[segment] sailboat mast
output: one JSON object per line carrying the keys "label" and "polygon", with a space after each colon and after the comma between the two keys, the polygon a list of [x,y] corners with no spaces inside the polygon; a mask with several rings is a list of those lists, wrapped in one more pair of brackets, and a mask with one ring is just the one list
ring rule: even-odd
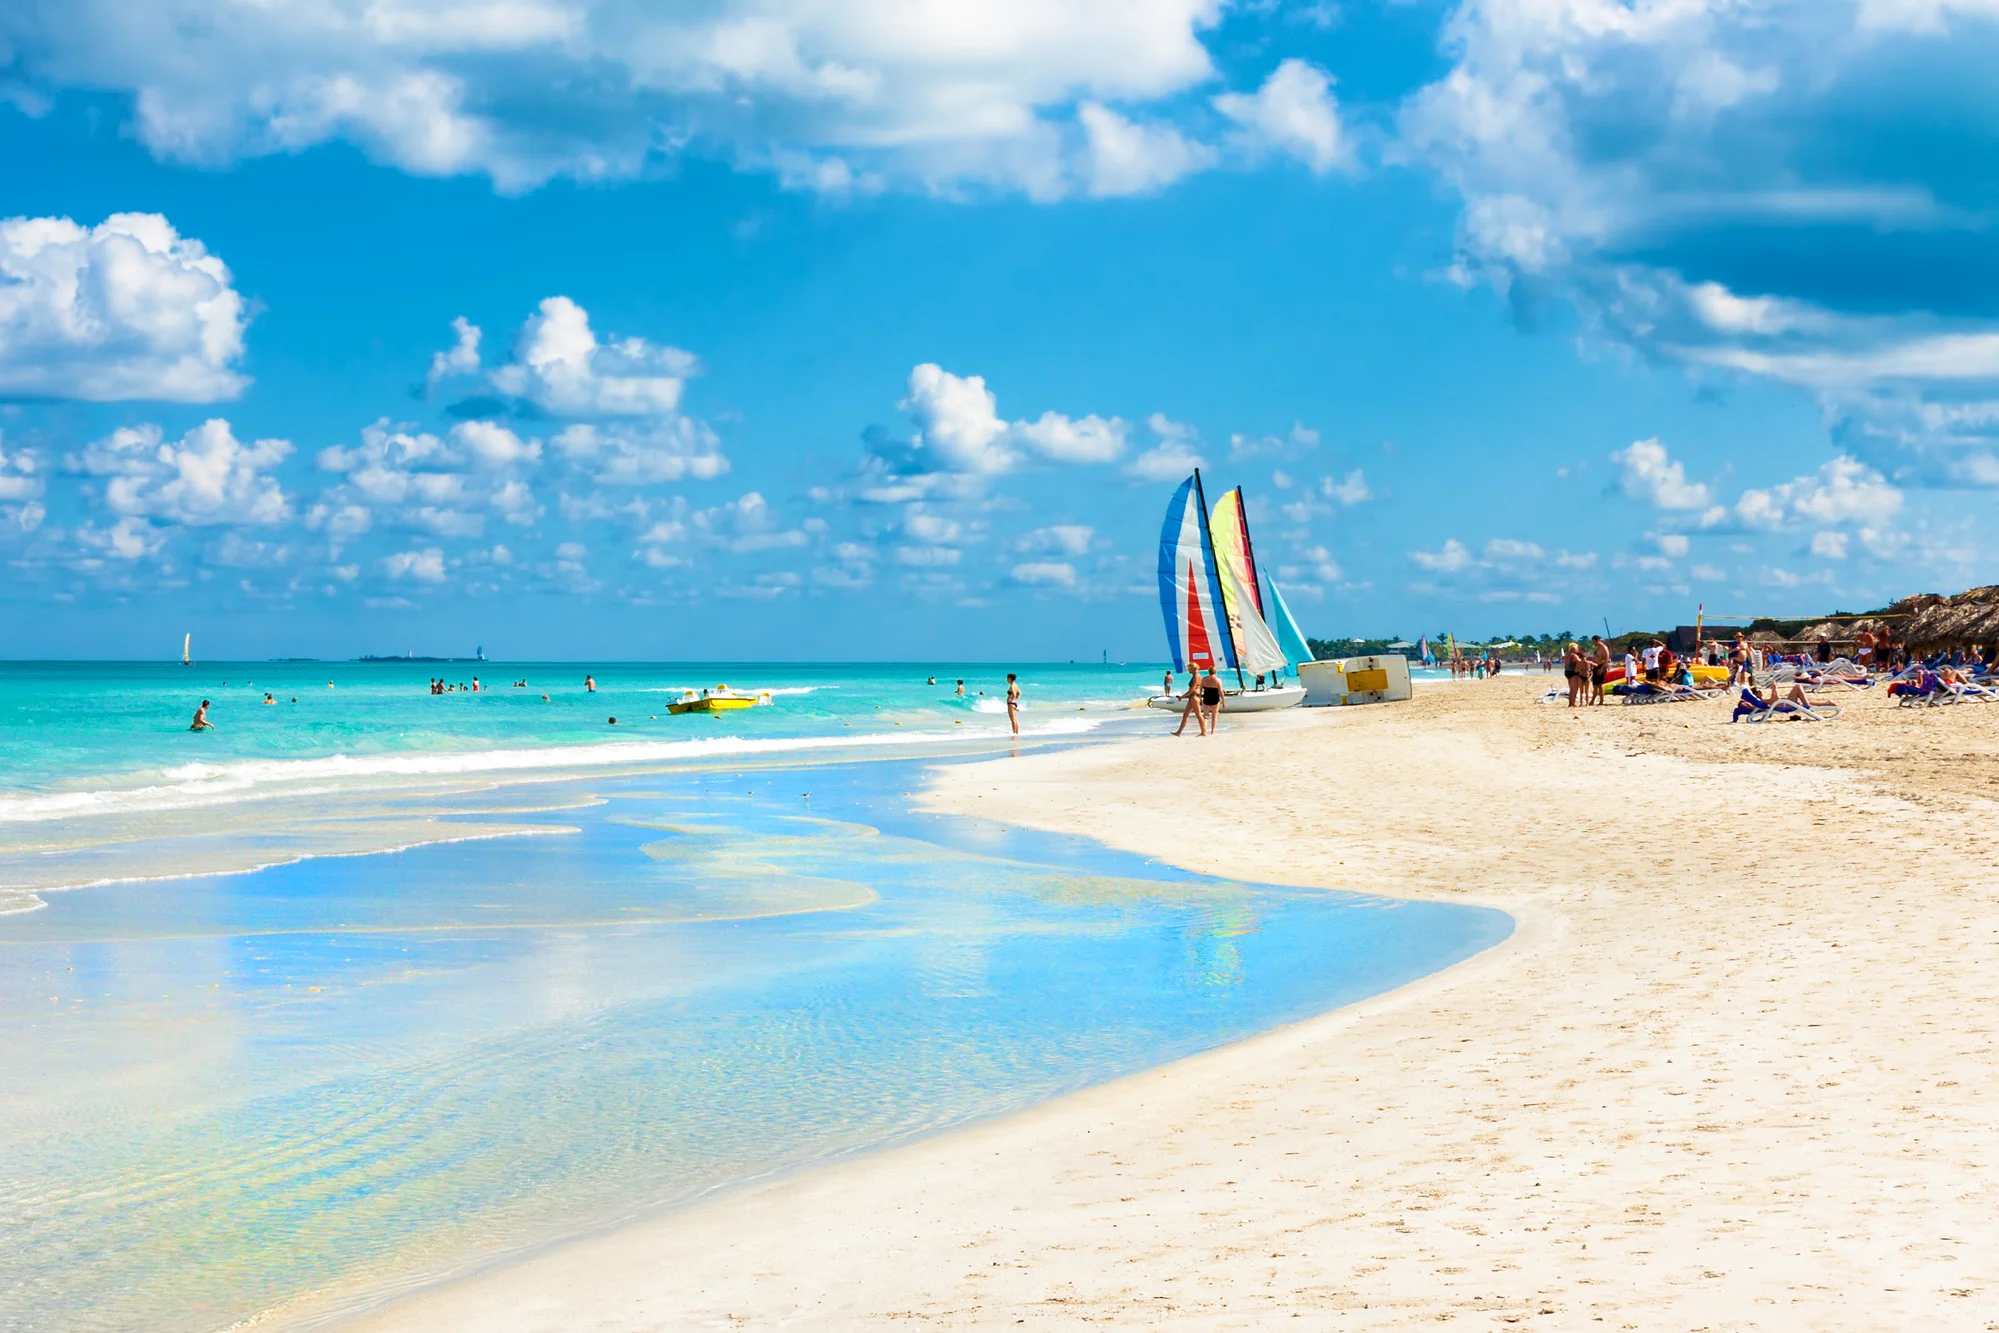
{"label": "sailboat mast", "polygon": [[1235,489],[1239,519],[1242,528],[1245,557],[1248,567],[1250,590],[1259,614],[1265,614],[1260,578],[1247,518],[1246,498],[1240,486]]}
{"label": "sailboat mast", "polygon": [[[1195,493],[1201,516],[1202,528],[1209,559],[1214,561],[1214,543],[1209,514],[1199,470],[1194,468]],[[1229,656],[1235,660],[1239,689],[1247,689],[1240,663],[1241,659],[1234,640],[1233,631],[1225,607],[1217,606],[1217,619],[1221,622],[1223,633],[1228,642]]]}

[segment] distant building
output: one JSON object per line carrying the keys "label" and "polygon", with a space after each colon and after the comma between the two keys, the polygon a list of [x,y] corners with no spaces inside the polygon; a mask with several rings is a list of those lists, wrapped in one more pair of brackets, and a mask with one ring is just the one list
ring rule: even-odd
{"label": "distant building", "polygon": [[1695,625],[1676,626],[1667,639],[1668,646],[1677,654],[1685,655],[1693,652],[1698,648],[1700,640],[1713,640],[1727,646],[1738,633],[1746,633],[1746,627],[1711,623],[1706,623],[1699,627],[1698,638]]}

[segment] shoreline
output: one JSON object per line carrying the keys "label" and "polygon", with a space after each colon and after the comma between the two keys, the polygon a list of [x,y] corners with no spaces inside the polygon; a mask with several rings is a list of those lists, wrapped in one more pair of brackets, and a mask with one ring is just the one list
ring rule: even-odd
{"label": "shoreline", "polygon": [[1999,1114],[1981,1095],[1999,1021],[1999,946],[1974,909],[1999,907],[1999,872],[1989,841],[1999,720],[1965,708],[1917,716],[1858,699],[1842,723],[1729,729],[1713,707],[1545,709],[1505,677],[1391,706],[1314,712],[1242,725],[1211,742],[1134,740],[945,769],[922,804],[1057,832],[1083,832],[1197,871],[1499,906],[1518,926],[1503,944],[1392,992],[992,1122],[802,1173],[404,1298],[350,1324],[358,1329],[753,1326],[874,1327],[887,1320],[948,1328],[1087,1319],[1247,1328],[1309,1312],[1355,1328],[1396,1328],[1470,1315],[1513,1322],[1798,1328],[1959,1328],[1999,1290],[1999,1247],[1984,1222],[1999,1205],[1999,1169],[1987,1161]]}
{"label": "shoreline", "polygon": [[[1031,750],[1099,743],[1092,738],[1115,718],[1074,726],[1065,717],[1055,729],[1024,732],[1019,738],[920,731],[868,731],[849,737],[806,737],[758,742],[755,748],[704,751],[667,762],[630,760],[519,772],[496,768],[420,774],[431,784],[388,785],[232,791],[182,803],[69,812],[15,820],[0,811],[0,832],[31,839],[26,846],[0,846],[0,873],[16,877],[0,885],[0,918],[43,910],[49,895],[102,887],[253,873],[310,860],[390,854],[420,847],[564,831],[547,825],[474,823],[505,814],[545,815],[576,807],[578,800],[558,793],[521,807],[485,804],[513,793],[584,791],[580,804],[590,804],[587,785],[711,771],[801,767],[962,757],[972,759],[1008,748]],[[131,855],[156,843],[174,848],[187,859],[170,867],[72,867],[95,854]],[[276,824],[297,841],[281,849],[264,848],[248,855],[223,839],[259,834]],[[180,834],[187,820],[203,819],[210,849],[192,853]],[[477,758],[491,751],[453,753],[443,758]],[[254,762],[325,764],[325,759]],[[553,745],[548,754],[587,747]]]}

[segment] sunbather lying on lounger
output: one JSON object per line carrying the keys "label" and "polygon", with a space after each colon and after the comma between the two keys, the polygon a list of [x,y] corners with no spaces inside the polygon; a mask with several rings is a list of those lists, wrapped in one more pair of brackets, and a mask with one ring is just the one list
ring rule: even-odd
{"label": "sunbather lying on lounger", "polygon": [[1748,688],[1743,689],[1730,721],[1760,721],[1775,717],[1797,719],[1824,720],[1838,717],[1841,711],[1837,706],[1824,704],[1813,705],[1798,685],[1793,684],[1786,695],[1779,697],[1779,687],[1772,684],[1764,694]]}

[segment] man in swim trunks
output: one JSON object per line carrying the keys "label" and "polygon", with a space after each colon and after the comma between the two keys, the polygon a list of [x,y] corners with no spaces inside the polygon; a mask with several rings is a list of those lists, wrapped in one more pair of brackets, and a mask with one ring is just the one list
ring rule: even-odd
{"label": "man in swim trunks", "polygon": [[1006,703],[1008,717],[1012,733],[1017,736],[1019,732],[1018,715],[1021,699],[1021,692],[1015,673],[1008,673],[1007,678]]}
{"label": "man in swim trunks", "polygon": [[1592,649],[1589,659],[1589,679],[1591,690],[1590,702],[1600,706],[1605,703],[1605,689],[1611,658],[1610,648],[1601,635],[1592,635]]}
{"label": "man in swim trunks", "polygon": [[189,730],[197,732],[205,730],[215,729],[213,724],[206,718],[211,703],[204,699],[201,703],[193,719]]}

